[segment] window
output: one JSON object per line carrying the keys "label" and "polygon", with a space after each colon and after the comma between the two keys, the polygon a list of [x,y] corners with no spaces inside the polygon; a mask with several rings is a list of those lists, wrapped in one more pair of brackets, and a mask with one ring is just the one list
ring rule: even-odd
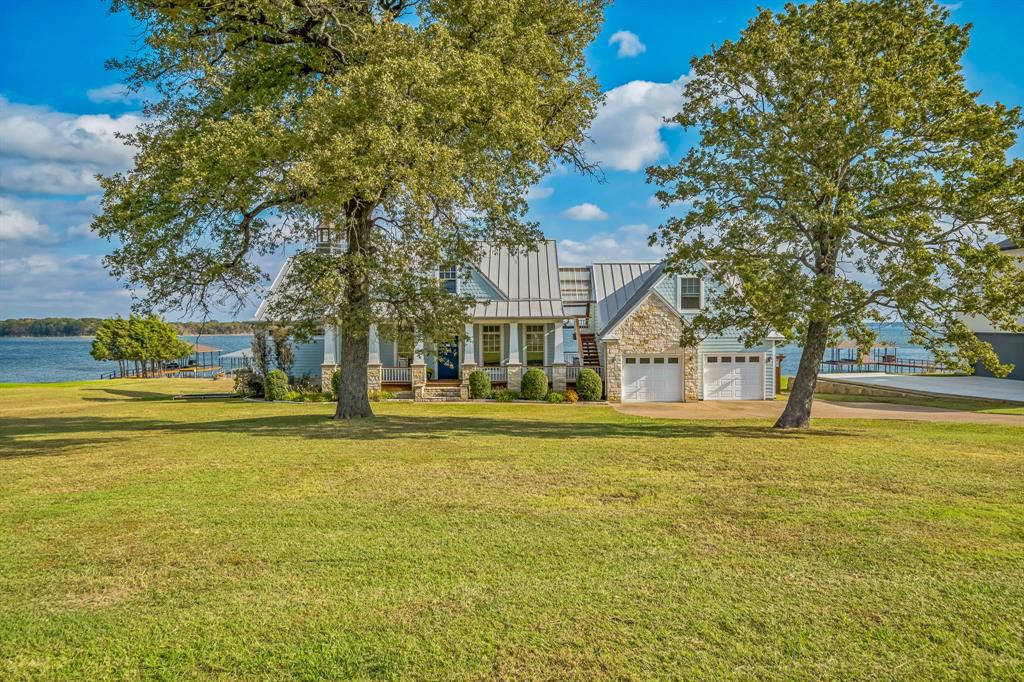
{"label": "window", "polygon": [[414,341],[412,333],[406,331],[402,331],[398,333],[396,341],[396,353],[398,365],[404,367],[409,365],[412,361],[414,353]]}
{"label": "window", "polygon": [[664,364],[665,360],[666,359],[659,357],[657,357],[653,359],[654,364]]}
{"label": "window", "polygon": [[626,358],[625,359],[625,363],[628,364],[636,364],[636,358],[630,357]]}
{"label": "window", "polygon": [[739,363],[744,363],[747,359],[743,356],[737,356],[734,358],[734,362]]}
{"label": "window", "polygon": [[707,357],[706,358],[706,362],[709,363],[717,363],[719,359],[715,356],[709,356]]}
{"label": "window", "polygon": [[642,357],[644,358],[639,358],[640,365],[641,364],[650,364],[651,360],[650,358]]}
{"label": "window", "polygon": [[721,358],[721,362],[723,363],[727,363],[731,362],[732,358],[728,356],[722,356]]}
{"label": "window", "polygon": [[680,301],[679,305],[680,309],[688,310],[701,309],[701,282],[700,278],[694,277],[679,277],[680,297]]}
{"label": "window", "polygon": [[679,364],[679,358],[677,357],[671,357],[667,358],[669,364]]}
{"label": "window", "polygon": [[498,325],[483,325],[481,334],[482,358],[484,366],[495,366],[500,364],[501,360],[501,327]]}
{"label": "window", "polygon": [[752,363],[756,363],[760,361],[760,358],[757,356],[751,356],[748,358],[748,362]]}
{"label": "window", "polygon": [[525,329],[526,365],[531,366],[543,366],[544,362],[545,348],[545,330],[544,325],[527,325]]}
{"label": "window", "polygon": [[448,267],[450,268],[440,268],[438,272],[438,278],[445,290],[451,293],[457,293],[457,272],[455,268]]}

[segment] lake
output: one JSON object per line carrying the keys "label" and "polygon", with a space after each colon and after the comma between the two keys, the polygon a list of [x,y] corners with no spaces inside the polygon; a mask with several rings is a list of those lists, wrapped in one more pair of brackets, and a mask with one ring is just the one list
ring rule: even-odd
{"label": "lake", "polygon": [[[50,337],[40,338],[0,337],[0,382],[53,382],[98,379],[101,374],[116,370],[116,363],[94,361],[89,355],[92,339],[88,337]],[[902,324],[887,324],[879,327],[879,339],[897,345],[901,356],[926,359],[931,355],[923,349],[909,344],[909,331]],[[247,335],[205,335],[201,337],[183,336],[184,340],[191,342],[197,341],[230,352],[250,347],[251,337]],[[795,375],[801,350],[794,344],[779,348],[779,352],[785,356],[782,365],[783,374]]]}
{"label": "lake", "polygon": [[[96,361],[90,355],[92,337],[1,337],[0,342],[0,382],[30,383],[71,381],[99,379],[101,374],[117,370],[117,363]],[[202,337],[182,336],[184,341],[197,342],[219,348],[226,353],[250,347],[251,337],[247,335],[203,335]]]}

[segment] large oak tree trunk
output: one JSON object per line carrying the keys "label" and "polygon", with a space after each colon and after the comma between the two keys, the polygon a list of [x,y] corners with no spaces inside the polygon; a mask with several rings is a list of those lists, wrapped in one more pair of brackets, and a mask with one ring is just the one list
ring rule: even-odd
{"label": "large oak tree trunk", "polygon": [[775,424],[774,428],[805,428],[809,426],[815,387],[820,368],[820,364],[826,348],[828,336],[828,326],[825,322],[812,321],[808,326],[803,351],[796,376],[790,388],[790,394],[785,409]]}
{"label": "large oak tree trunk", "polygon": [[368,277],[362,263],[368,257],[371,244],[372,229],[370,207],[357,206],[350,214],[346,231],[346,294],[351,323],[341,325],[341,373],[335,419],[346,419],[372,417],[373,413],[369,402],[367,368],[369,354],[368,341],[368,326],[371,315],[371,295]]}

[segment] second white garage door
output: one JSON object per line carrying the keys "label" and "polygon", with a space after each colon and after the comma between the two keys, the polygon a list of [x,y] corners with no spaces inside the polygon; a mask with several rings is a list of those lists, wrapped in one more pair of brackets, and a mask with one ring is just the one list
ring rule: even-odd
{"label": "second white garage door", "polygon": [[703,386],[704,400],[762,400],[764,379],[762,357],[758,355],[708,355],[704,357]]}
{"label": "second white garage door", "polygon": [[682,373],[679,357],[666,356],[664,357],[625,357],[623,366],[622,397],[623,402],[677,402],[682,400]]}

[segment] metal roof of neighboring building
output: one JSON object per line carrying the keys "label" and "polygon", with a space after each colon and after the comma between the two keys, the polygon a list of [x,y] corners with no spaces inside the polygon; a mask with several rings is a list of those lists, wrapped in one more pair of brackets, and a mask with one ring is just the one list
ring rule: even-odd
{"label": "metal roof of neighboring building", "polygon": [[558,318],[563,316],[556,243],[550,240],[538,242],[536,250],[512,253],[508,248],[483,244],[481,256],[477,264],[478,271],[508,300],[479,303],[474,307],[473,317],[494,319],[512,317],[529,317]]}
{"label": "metal roof of neighboring building", "polygon": [[997,246],[1002,250],[1012,250],[1018,248],[1014,241],[1008,238],[998,243]]}
{"label": "metal roof of neighboring building", "polygon": [[650,262],[646,263],[593,263],[593,282],[599,318],[602,322],[602,327],[606,329],[615,323],[618,315],[629,308],[635,297],[642,296],[660,276],[663,268],[660,263]]}

